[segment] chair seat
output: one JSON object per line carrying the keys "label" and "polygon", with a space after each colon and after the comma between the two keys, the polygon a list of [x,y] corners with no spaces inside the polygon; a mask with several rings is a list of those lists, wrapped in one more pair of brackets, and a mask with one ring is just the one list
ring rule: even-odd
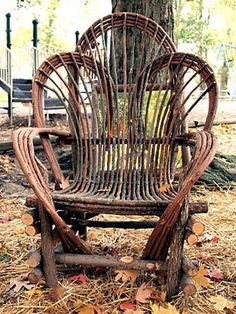
{"label": "chair seat", "polygon": [[106,197],[105,195],[101,196],[96,195],[83,196],[80,194],[63,194],[54,192],[52,195],[55,205],[57,209],[66,208],[66,209],[80,212],[93,213],[116,214],[121,215],[125,214],[138,215],[161,215],[167,206],[171,203],[171,199],[167,200],[143,200],[145,199],[137,200],[124,200]]}
{"label": "chair seat", "polygon": [[143,207],[152,206],[157,207],[157,204],[163,204],[160,206],[166,206],[177,195],[178,187],[178,181],[172,182],[172,184],[160,184],[160,170],[158,169],[152,170],[152,172],[148,169],[144,169],[141,171],[134,169],[122,172],[120,168],[119,170],[107,171],[94,173],[85,180],[80,180],[79,175],[69,187],[55,192],[53,194],[54,201],[59,200],[65,202],[72,202],[84,204],[97,204],[105,206],[139,207]]}
{"label": "chair seat", "polygon": [[[133,215],[152,215],[161,216],[164,211],[167,207],[172,201],[171,199],[167,200],[122,200],[107,198],[98,197],[95,195],[92,197],[83,197],[79,194],[61,194],[56,192],[52,194],[52,196],[57,210],[66,210],[83,213],[94,214]],[[208,210],[208,206],[207,202],[198,201],[197,203],[189,203],[189,214],[202,213],[206,213]],[[32,197],[29,197],[30,202],[28,202],[31,207],[34,201],[32,203]],[[38,200],[35,197],[35,202]]]}

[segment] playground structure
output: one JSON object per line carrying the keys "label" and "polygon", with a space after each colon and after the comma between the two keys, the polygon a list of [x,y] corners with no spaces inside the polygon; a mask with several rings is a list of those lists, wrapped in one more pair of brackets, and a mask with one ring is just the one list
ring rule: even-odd
{"label": "playground structure", "polygon": [[[32,77],[35,74],[36,70],[45,58],[62,50],[57,47],[43,47],[43,45],[38,46],[39,41],[38,36],[38,22],[35,18],[32,22],[32,47],[14,47],[12,50],[11,35],[11,15],[9,12],[6,16],[6,46],[0,43],[0,52],[1,56],[0,63],[0,86],[7,94],[8,104],[1,107],[8,110],[8,115],[11,125],[13,122],[13,103],[28,103],[29,113],[29,123],[30,125],[31,115],[32,91]],[[61,104],[56,100],[45,94],[46,101],[45,102],[45,109],[47,110],[62,109]],[[79,39],[79,33],[77,30],[75,33],[76,44]],[[22,63],[22,60],[27,60],[27,62]]]}

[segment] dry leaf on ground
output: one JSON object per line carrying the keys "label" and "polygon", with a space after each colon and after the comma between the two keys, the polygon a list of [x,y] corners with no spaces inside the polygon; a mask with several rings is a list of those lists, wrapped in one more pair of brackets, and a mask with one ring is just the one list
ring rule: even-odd
{"label": "dry leaf on ground", "polygon": [[216,235],[210,235],[208,234],[204,236],[199,243],[209,243],[213,245],[218,243],[220,240],[220,238]]}
{"label": "dry leaf on ground", "polygon": [[12,219],[9,217],[0,217],[0,223],[2,223],[2,224],[10,222]]}
{"label": "dry leaf on ground", "polygon": [[89,241],[98,240],[97,235],[98,234],[94,231],[92,231],[90,230],[88,234],[88,239]]}
{"label": "dry leaf on ground", "polygon": [[221,311],[225,309],[223,308],[233,309],[236,305],[235,303],[228,300],[222,296],[218,295],[217,296],[213,296],[209,298],[210,302],[213,303],[214,303],[213,306],[215,309]]}
{"label": "dry leaf on ground", "polygon": [[14,292],[17,293],[23,288],[29,290],[35,287],[35,284],[30,283],[27,279],[26,281],[27,277],[26,274],[22,274],[22,275],[16,278],[10,280],[9,286],[7,290],[9,291],[9,290],[13,289]]}
{"label": "dry leaf on ground", "polygon": [[217,269],[213,269],[211,272],[210,270],[208,274],[210,278],[217,282],[224,280],[224,274],[220,271],[222,270]]}
{"label": "dry leaf on ground", "polygon": [[142,303],[148,303],[151,297],[151,296],[155,290],[153,287],[148,287],[147,284],[143,283],[138,289],[136,293],[135,300]]}
{"label": "dry leaf on ground", "polygon": [[121,304],[120,303],[119,308],[124,311],[127,310],[135,310],[136,308],[136,307],[133,303],[129,302],[126,302]]}
{"label": "dry leaf on ground", "polygon": [[143,311],[139,309],[133,310],[127,309],[129,310],[126,310],[122,313],[127,314],[143,314]]}
{"label": "dry leaf on ground", "polygon": [[88,282],[89,280],[87,276],[83,274],[77,274],[79,275],[75,275],[67,278],[69,279],[67,280],[72,281],[81,282],[83,284]]}
{"label": "dry leaf on ground", "polygon": [[84,305],[79,308],[78,311],[79,314],[103,314],[103,310],[101,306],[100,305],[86,304],[88,305]]}
{"label": "dry leaf on ground", "polygon": [[28,291],[25,292],[26,296],[31,298],[32,296],[39,295],[39,296],[45,293],[45,291],[42,291],[44,290],[33,288],[35,289],[32,289]]}
{"label": "dry leaf on ground", "polygon": [[137,270],[116,270],[115,273],[117,273],[116,278],[115,276],[115,281],[120,281],[125,282],[129,281],[134,282],[138,276],[139,275],[139,271]]}
{"label": "dry leaf on ground", "polygon": [[162,307],[163,306],[159,306],[156,304],[152,304],[151,306],[152,314],[180,314],[180,313],[176,308],[175,306],[170,304],[171,303],[168,303],[166,308]]}
{"label": "dry leaf on ground", "polygon": [[211,284],[210,283],[210,279],[204,276],[208,275],[207,274],[207,270],[202,266],[200,266],[200,267],[197,274],[196,275],[192,277],[194,281],[200,285],[201,286],[205,288],[210,288]]}

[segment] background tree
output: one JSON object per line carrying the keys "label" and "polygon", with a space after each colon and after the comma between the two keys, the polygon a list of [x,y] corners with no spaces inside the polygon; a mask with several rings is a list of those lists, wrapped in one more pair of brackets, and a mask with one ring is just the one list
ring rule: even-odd
{"label": "background tree", "polygon": [[42,31],[42,35],[43,33],[42,39],[46,47],[46,50],[48,50],[50,46],[54,46],[58,45],[58,42],[55,36],[54,35],[54,26],[57,16],[57,8],[58,8],[60,4],[60,0],[50,0],[47,10],[47,20],[46,18],[47,23],[43,26]]}
{"label": "background tree", "polygon": [[17,8],[23,8],[27,6],[32,6],[37,5],[42,3],[42,0],[17,0]]}
{"label": "background tree", "polygon": [[211,8],[208,1],[200,0],[191,1],[183,0],[175,0],[176,16],[176,30],[175,34],[176,40],[177,45],[179,45],[180,41],[186,44],[191,44],[194,48],[196,53],[204,58],[208,57],[207,56],[207,51],[214,43],[215,38],[214,33],[210,30],[209,26],[211,14]]}
{"label": "background tree", "polygon": [[[57,9],[59,8],[61,0],[45,0],[47,1],[39,0],[17,0],[17,7],[20,11],[28,7],[31,7],[35,12],[39,11],[40,8],[45,10],[46,8],[46,15],[44,19],[40,21],[40,42],[44,47],[46,51],[50,49],[50,46],[61,46],[60,43],[60,39],[57,38],[54,33],[55,29],[55,23],[57,19]],[[37,18],[39,14],[34,13],[33,15]]]}

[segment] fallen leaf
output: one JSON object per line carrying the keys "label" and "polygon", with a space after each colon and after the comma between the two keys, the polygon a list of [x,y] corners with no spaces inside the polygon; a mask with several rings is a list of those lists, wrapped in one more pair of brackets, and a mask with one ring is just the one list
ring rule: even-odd
{"label": "fallen leaf", "polygon": [[77,299],[76,303],[75,303],[78,308],[82,306],[83,306],[83,301],[79,299]]}
{"label": "fallen leaf", "polygon": [[79,308],[78,311],[79,314],[103,314],[103,310],[101,306],[100,305],[96,305],[89,304],[85,305]]}
{"label": "fallen leaf", "polygon": [[213,303],[214,303],[213,306],[216,310],[222,311],[225,309],[223,308],[234,309],[235,303],[228,300],[222,296],[218,295],[217,296],[213,296],[209,298],[210,302]]}
{"label": "fallen leaf", "polygon": [[25,230],[22,228],[15,228],[14,230],[14,234],[17,236],[21,235],[25,233]]}
{"label": "fallen leaf", "polygon": [[113,293],[114,296],[120,298],[123,294],[123,297],[126,291],[126,289],[123,285],[117,289],[115,293],[114,291],[114,295]]}
{"label": "fallen leaf", "polygon": [[196,254],[196,258],[199,259],[201,259],[203,261],[208,261],[212,260],[212,256],[209,254],[204,253],[206,252],[199,252]]}
{"label": "fallen leaf", "polygon": [[216,235],[205,235],[200,242],[201,243],[208,243],[215,244],[219,242],[220,238]]}
{"label": "fallen leaf", "polygon": [[152,304],[151,307],[152,312],[150,313],[154,314],[158,314],[159,312],[159,308],[157,304]]}
{"label": "fallen leaf", "polygon": [[79,275],[75,275],[67,278],[69,279],[67,280],[72,281],[81,282],[83,284],[88,282],[89,280],[87,276],[82,274],[77,274]]}
{"label": "fallen leaf", "polygon": [[138,276],[139,275],[139,271],[137,270],[116,270],[115,273],[117,273],[116,278],[115,276],[115,281],[120,281],[125,282],[129,281],[134,282]]}
{"label": "fallen leaf", "polygon": [[160,185],[159,192],[160,190],[160,193],[166,192],[170,186],[170,184],[164,184]]}
{"label": "fallen leaf", "polygon": [[0,223],[8,223],[8,222],[12,220],[7,217],[0,217]]}
{"label": "fallen leaf", "polygon": [[88,236],[88,240],[90,241],[97,240],[97,236],[96,232],[92,231],[89,231]]}
{"label": "fallen leaf", "polygon": [[119,308],[124,311],[128,309],[131,310],[137,309],[136,308],[136,307],[133,303],[129,302],[126,302],[121,304],[120,303]]}
{"label": "fallen leaf", "polygon": [[29,297],[31,297],[35,295],[42,295],[44,293],[41,289],[37,289],[36,288],[32,289],[28,291],[25,292],[25,294]]}
{"label": "fallen leaf", "polygon": [[211,284],[210,283],[210,279],[205,277],[207,274],[207,270],[202,266],[200,266],[200,267],[197,274],[191,278],[201,286],[205,288],[210,288]]}
{"label": "fallen leaf", "polygon": [[140,253],[142,251],[143,247],[141,245],[137,244],[133,246],[133,249],[134,253]]}
{"label": "fallen leaf", "polygon": [[69,177],[67,177],[63,182],[59,184],[59,185],[61,189],[65,189],[70,186]]}
{"label": "fallen leaf", "polygon": [[214,281],[219,282],[223,280],[224,280],[224,276],[222,272],[218,269],[213,269],[213,270],[208,272],[209,277],[214,280]]}
{"label": "fallen leaf", "polygon": [[0,208],[0,211],[3,213],[7,212],[12,211],[12,208],[10,207],[6,207],[4,204],[4,206]]}
{"label": "fallen leaf", "polygon": [[214,235],[214,237],[213,235],[210,241],[212,244],[215,244],[219,242],[220,238],[218,236]]}
{"label": "fallen leaf", "polygon": [[78,313],[81,314],[95,314],[94,306],[91,304],[87,304],[89,305],[81,306],[83,307],[79,308]]}
{"label": "fallen leaf", "polygon": [[180,313],[176,308],[175,306],[170,304],[169,302],[167,305],[167,307],[158,306],[155,304],[151,305],[152,313],[153,314],[180,314]]}
{"label": "fallen leaf", "polygon": [[103,314],[104,313],[103,309],[101,305],[94,305],[95,313],[98,314]]}
{"label": "fallen leaf", "polygon": [[133,262],[133,257],[131,256],[125,256],[121,258],[120,259],[121,262],[129,264]]}
{"label": "fallen leaf", "polygon": [[9,286],[7,290],[9,291],[9,290],[13,289],[14,292],[17,293],[23,288],[29,290],[35,287],[35,284],[31,284],[27,279],[26,274],[24,274],[16,278],[10,280]]}
{"label": "fallen leaf", "polygon": [[122,313],[127,314],[143,314],[143,311],[139,310],[141,309],[130,310],[132,309],[128,309],[126,310]]}
{"label": "fallen leaf", "polygon": [[141,303],[148,303],[150,300],[152,294],[154,290],[152,287],[148,287],[144,282],[138,289],[136,293],[135,300]]}

